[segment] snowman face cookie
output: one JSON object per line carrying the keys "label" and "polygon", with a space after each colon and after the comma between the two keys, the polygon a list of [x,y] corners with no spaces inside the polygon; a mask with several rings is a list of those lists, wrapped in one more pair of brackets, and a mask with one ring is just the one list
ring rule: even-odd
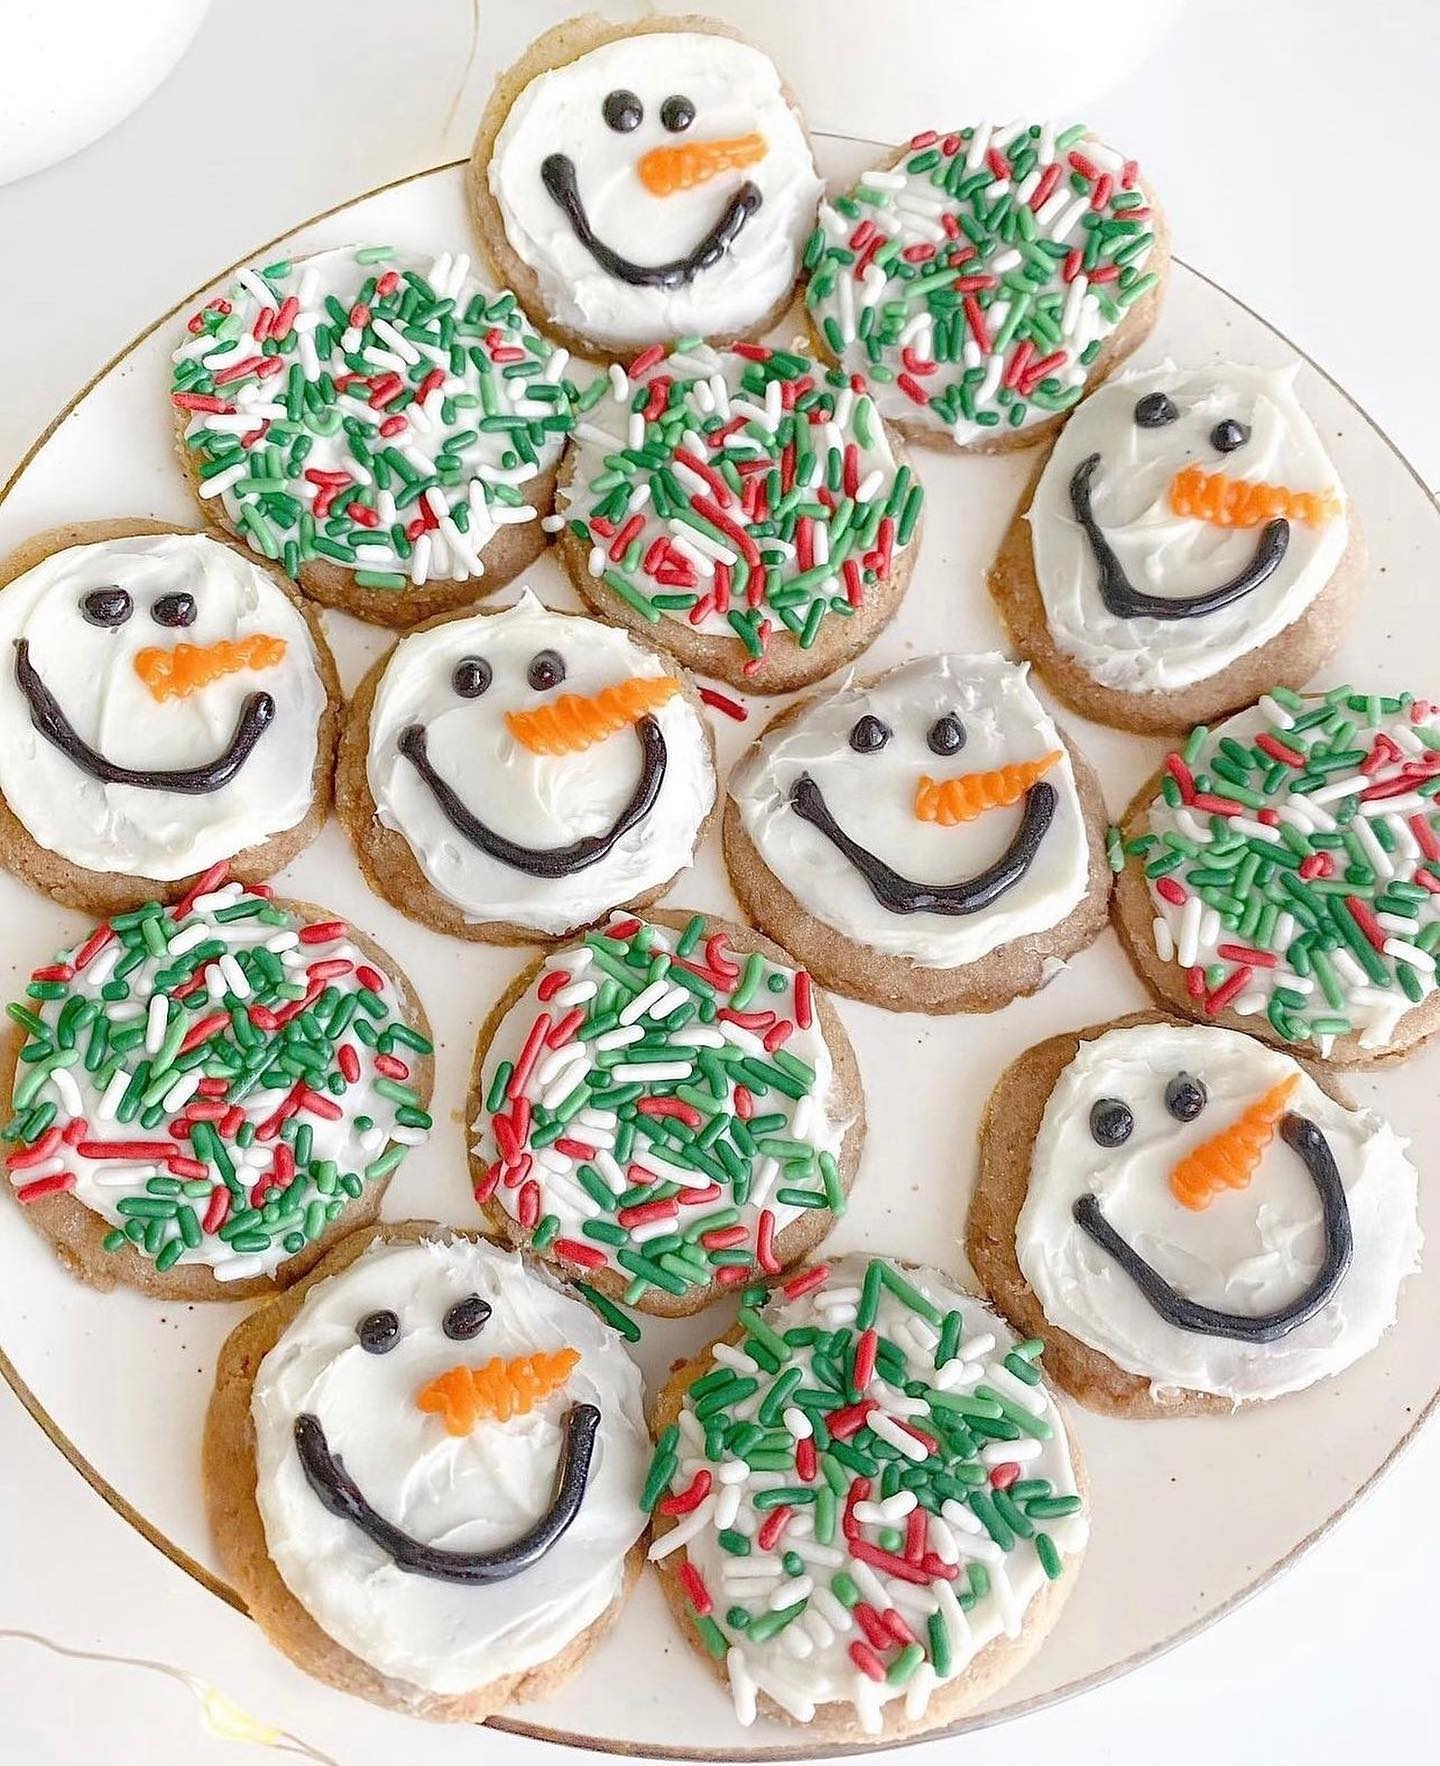
{"label": "snowman face cookie", "polygon": [[37,844],[77,867],[168,881],[186,876],[296,826],[311,808],[319,727],[328,702],[311,633],[299,611],[267,575],[228,547],[201,535],[169,533],[99,541],[52,554],[0,592],[0,794]]}
{"label": "snowman face cookie", "polygon": [[773,727],[738,770],[729,787],[746,832],[762,860],[808,913],[863,947],[938,969],[970,964],[1002,944],[1055,927],[1086,893],[1088,861],[1085,825],[1071,761],[1054,726],[1029,687],[1024,668],[992,655],[943,655],[907,663],[872,682],[849,684]]}
{"label": "snowman face cookie", "polygon": [[1295,371],[1233,366],[1184,370],[1168,365],[1113,382],[1085,401],[1063,432],[1042,474],[1029,514],[1035,573],[1050,631],[1057,645],[1103,685],[1128,692],[1172,691],[1217,674],[1300,619],[1339,566],[1349,535],[1345,496],[1319,436],[1294,394]]}
{"label": "snowman face cookie", "polygon": [[1394,1318],[1399,1284],[1417,1267],[1416,1174],[1403,1141],[1372,1112],[1346,1107],[1326,1094],[1290,1057],[1223,1029],[1150,1023],[1107,1031],[1084,1043],[1051,1092],[1033,1150],[1028,1193],[1016,1229],[1017,1258],[1049,1321],[1160,1389],[1182,1388],[1244,1401],[1277,1397],[1339,1371],[1373,1347]]}
{"label": "snowman face cookie", "polygon": [[794,279],[821,189],[802,124],[786,98],[776,69],[758,50],[725,35],[650,30],[620,37],[532,80],[517,96],[495,141],[487,177],[510,247],[534,272],[551,319],[598,344],[618,349],[689,334],[744,333],[783,300]]}
{"label": "snowman face cookie", "polygon": [[604,1612],[621,1592],[625,1557],[645,1519],[636,1502],[647,1456],[639,1375],[613,1336],[584,1305],[527,1270],[518,1257],[481,1242],[379,1242],[343,1271],[319,1283],[258,1368],[251,1403],[257,1466],[256,1494],[270,1556],[292,1594],[330,1637],[380,1673],[441,1695],[461,1693],[547,1662]]}
{"label": "snowman face cookie", "polygon": [[714,800],[715,780],[706,728],[680,680],[656,655],[613,627],[545,610],[530,593],[502,613],[446,622],[400,642],[383,671],[370,720],[368,783],[382,823],[402,833],[430,884],[474,922],[508,921],[546,934],[565,932],[661,884],[687,865]]}

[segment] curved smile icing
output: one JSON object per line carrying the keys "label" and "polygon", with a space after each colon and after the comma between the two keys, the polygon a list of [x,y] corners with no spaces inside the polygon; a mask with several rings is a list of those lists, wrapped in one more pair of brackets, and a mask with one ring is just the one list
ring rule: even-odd
{"label": "curved smile icing", "polygon": [[630,286],[671,289],[687,285],[701,272],[715,265],[734,244],[753,215],[759,211],[764,197],[753,182],[746,180],[727,203],[716,222],[685,256],[660,265],[641,265],[615,251],[595,234],[580,194],[575,164],[567,154],[551,153],[541,163],[541,177],[544,187],[566,216],[578,241],[607,273]]}
{"label": "curved smile icing", "polygon": [[81,738],[30,660],[28,639],[15,639],[17,683],[30,709],[31,720],[37,731],[83,771],[101,783],[186,794],[203,794],[221,789],[237,776],[265,731],[274,720],[276,705],[271,694],[258,690],[247,697],[230,741],[218,757],[197,767],[171,769],[126,767],[111,761]]}
{"label": "curved smile icing", "polygon": [[400,733],[398,751],[414,765],[445,817],[461,836],[493,860],[538,878],[556,878],[574,874],[604,859],[627,832],[638,824],[653,808],[664,782],[668,757],[666,740],[655,718],[647,714],[637,719],[633,725],[642,750],[642,766],[635,792],[608,829],[601,834],[586,836],[560,848],[536,849],[514,842],[496,832],[470,810],[452,787],[441,778],[429,758],[426,732],[422,724],[410,724]]}
{"label": "curved smile icing", "polygon": [[878,904],[895,914],[931,913],[959,917],[984,910],[1023,879],[1031,867],[1056,811],[1058,799],[1054,786],[1041,780],[1026,791],[1020,827],[1004,852],[992,865],[968,878],[946,885],[919,883],[905,877],[843,831],[829,809],[820,786],[805,772],[792,784],[789,801],[793,811],[830,841],[865,881]]}
{"label": "curved smile icing", "polygon": [[598,1406],[578,1402],[565,1414],[564,1437],[552,1499],[543,1516],[528,1530],[507,1544],[487,1551],[457,1551],[426,1544],[383,1518],[371,1505],[329,1445],[322,1423],[313,1413],[301,1413],[295,1418],[294,1437],[297,1454],[312,1490],[328,1512],[351,1523],[391,1558],[397,1568],[442,1581],[480,1586],[500,1582],[534,1565],[553,1547],[576,1519],[585,1496],[600,1419]]}
{"label": "curved smile icing", "polygon": [[1092,501],[1093,480],[1102,460],[1098,452],[1086,456],[1077,466],[1070,480],[1070,499],[1075,519],[1085,534],[1097,567],[1098,591],[1105,609],[1116,618],[1151,618],[1167,621],[1203,617],[1236,603],[1266,582],[1279,566],[1287,552],[1291,523],[1281,516],[1264,523],[1251,559],[1233,579],[1212,589],[1181,597],[1156,596],[1134,587],[1094,515]]}
{"label": "curved smile icing", "polygon": [[1331,1150],[1323,1131],[1310,1119],[1288,1111],[1281,1120],[1280,1135],[1299,1154],[1321,1200],[1325,1250],[1316,1276],[1296,1298],[1272,1313],[1256,1315],[1231,1313],[1204,1306],[1179,1294],[1106,1220],[1093,1193],[1076,1197],[1072,1215],[1081,1229],[1117,1262],[1164,1321],[1184,1331],[1253,1343],[1273,1343],[1310,1319],[1328,1303],[1348,1270],[1353,1252],[1353,1237],[1347,1197]]}

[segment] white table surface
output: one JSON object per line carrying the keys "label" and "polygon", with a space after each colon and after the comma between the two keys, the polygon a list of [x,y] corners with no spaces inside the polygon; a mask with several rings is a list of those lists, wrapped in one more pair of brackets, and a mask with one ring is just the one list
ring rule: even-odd
{"label": "white table surface", "polygon": [[[219,0],[184,62],[146,108],[85,154],[0,192],[0,483],[67,397],[156,313],[259,242],[356,192],[464,152],[491,78],[535,31],[574,8],[554,0],[475,0],[484,27],[471,68],[468,0]],[[1169,211],[1177,252],[1265,315],[1349,389],[1432,485],[1440,485],[1439,381],[1425,323],[1440,273],[1440,239],[1426,195],[1440,26],[1433,0],[1188,0],[1129,0],[1134,38],[1158,8],[1181,15],[1144,61],[1077,113],[1142,158]],[[245,1766],[277,1756],[251,1741],[215,1739],[186,1688],[159,1671],[62,1657],[41,1644],[178,1665],[264,1721],[280,1697],[305,1742],[340,1766],[379,1766],[404,1757],[412,1729],[401,1717],[348,1721],[356,1708],[337,1694],[295,1699],[294,1674],[250,1625],[174,1568],[91,1493],[0,1384],[0,1757],[19,1766]],[[1233,1758],[1338,1762],[1365,1753],[1410,1755],[1433,1719],[1433,1572],[1440,1550],[1440,1424],[1423,1434],[1370,1499],[1296,1568],[1196,1642],[1082,1699],[960,1743],[968,1766],[1039,1760],[1052,1748],[1074,1766],[1163,1756],[1168,1766]],[[1005,10],[993,0],[927,0],[944,41],[924,32],[925,4],[784,0],[787,68],[817,124],[886,137],[959,115],[929,115],[959,90],[969,40],[1003,9],[1043,30],[1055,0]],[[852,14],[858,30],[878,12],[911,35],[924,90],[853,85],[842,115],[827,64]],[[442,1757],[541,1766],[554,1752],[511,1737],[453,1731]],[[797,52],[796,16],[815,19],[815,47]],[[246,77],[255,56],[282,58],[279,76]],[[764,8],[710,1],[753,27]],[[1089,18],[1123,14],[1126,0],[1091,0]],[[1164,1540],[1135,1540],[1163,1576]],[[940,1761],[938,1743],[908,1753],[917,1766]],[[1416,609],[1437,585],[1413,585]]]}

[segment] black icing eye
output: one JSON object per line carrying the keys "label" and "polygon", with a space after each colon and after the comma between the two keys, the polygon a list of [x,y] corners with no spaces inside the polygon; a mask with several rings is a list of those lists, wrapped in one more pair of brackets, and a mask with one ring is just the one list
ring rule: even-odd
{"label": "black icing eye", "polygon": [[1250,427],[1234,419],[1225,419],[1215,425],[1210,434],[1210,440],[1215,449],[1222,453],[1228,453],[1242,447],[1250,438]]}
{"label": "black icing eye", "polygon": [[617,133],[628,133],[637,128],[643,119],[643,106],[637,94],[625,89],[619,89],[608,94],[602,105],[602,115],[607,126]]}
{"label": "black icing eye", "polygon": [[849,735],[849,745],[857,754],[868,754],[879,752],[891,739],[893,732],[888,726],[872,715],[866,714],[859,718],[853,726]]}
{"label": "black icing eye", "polygon": [[377,1355],[386,1353],[396,1345],[400,1335],[400,1321],[394,1310],[380,1309],[365,1315],[356,1326],[356,1334],[360,1347],[368,1353]]}
{"label": "black icing eye", "polygon": [[82,599],[80,604],[83,616],[87,623],[102,627],[113,627],[121,625],[129,619],[134,608],[131,594],[117,586],[108,586],[88,592]]}
{"label": "black icing eye", "polygon": [[936,720],[927,732],[927,747],[938,756],[951,756],[962,748],[966,739],[965,731],[958,717],[952,713],[946,713]]}
{"label": "black icing eye", "polygon": [[1166,1108],[1175,1119],[1182,1122],[1190,1122],[1197,1118],[1206,1105],[1207,1093],[1203,1083],[1188,1073],[1181,1072],[1167,1082],[1164,1096]]}
{"label": "black icing eye", "polygon": [[661,122],[666,129],[672,132],[681,132],[689,128],[695,119],[696,111],[693,102],[687,97],[680,93],[667,98],[662,105],[660,113]]}
{"label": "black icing eye", "polygon": [[150,611],[152,620],[163,627],[180,628],[192,625],[196,617],[196,603],[193,596],[183,591],[159,596],[152,605]]}
{"label": "black icing eye", "polygon": [[536,691],[547,691],[559,685],[566,677],[566,666],[561,656],[552,649],[541,650],[532,660],[526,673],[529,686]]}
{"label": "black icing eye", "polygon": [[1179,415],[1178,409],[1167,394],[1157,391],[1145,395],[1138,400],[1133,411],[1134,422],[1141,428],[1159,428],[1176,421]]}
{"label": "black icing eye", "polygon": [[442,1323],[444,1334],[452,1340],[463,1341],[471,1339],[479,1334],[491,1316],[492,1307],[477,1294],[471,1294],[454,1303],[445,1313]]}
{"label": "black icing eye", "polygon": [[1096,1101],[1090,1112],[1090,1128],[1093,1139],[1102,1147],[1113,1148],[1122,1145],[1133,1133],[1134,1121],[1131,1110],[1121,1099],[1103,1098]]}
{"label": "black icing eye", "polygon": [[459,697],[476,698],[483,694],[491,683],[493,672],[491,666],[485,659],[478,657],[466,657],[457,664],[452,675],[452,688]]}

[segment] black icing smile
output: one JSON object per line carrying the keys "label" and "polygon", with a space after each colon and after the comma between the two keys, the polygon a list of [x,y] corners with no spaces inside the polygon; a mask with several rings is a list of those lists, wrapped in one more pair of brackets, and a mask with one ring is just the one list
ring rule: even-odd
{"label": "black icing smile", "polygon": [[643,265],[621,255],[596,236],[579,193],[575,164],[567,154],[551,153],[541,164],[541,179],[548,193],[564,212],[579,242],[608,274],[631,286],[669,289],[687,285],[700,273],[719,261],[739,237],[747,223],[762,205],[761,191],[749,180],[740,186],[709,230],[686,256],[660,265]]}
{"label": "black icing smile", "polygon": [[640,777],[633,795],[606,832],[581,838],[562,848],[536,849],[512,841],[494,831],[465,805],[456,792],[441,778],[428,757],[427,734],[422,724],[409,725],[399,736],[398,751],[411,761],[431,792],[443,814],[460,835],[493,860],[538,878],[557,878],[577,873],[605,858],[620,839],[649,813],[658,798],[665,776],[669,750],[656,718],[645,714],[633,725],[643,753]]}
{"label": "black icing smile", "polygon": [[1072,1210],[1075,1221],[1133,1279],[1149,1304],[1168,1323],[1184,1331],[1254,1343],[1275,1342],[1311,1318],[1327,1304],[1348,1270],[1353,1252],[1352,1228],[1344,1188],[1326,1137],[1313,1120],[1288,1112],[1281,1120],[1280,1135],[1301,1157],[1321,1200],[1325,1247],[1321,1265],[1314,1278],[1294,1300],[1270,1314],[1254,1315],[1230,1313],[1204,1306],[1179,1294],[1106,1220],[1093,1193],[1077,1197]]}
{"label": "black icing smile", "polygon": [[906,878],[844,832],[828,808],[821,789],[809,774],[801,774],[790,788],[791,809],[831,842],[864,879],[878,903],[893,914],[925,912],[959,917],[984,910],[1024,878],[1035,858],[1056,810],[1058,793],[1044,780],[1032,785],[1026,793],[1020,828],[1002,855],[991,866],[969,878],[947,885],[919,883]]}
{"label": "black icing smile", "polygon": [[83,741],[30,661],[28,639],[16,639],[16,681],[27,702],[34,727],[80,769],[99,782],[184,794],[204,794],[220,790],[237,776],[275,715],[275,702],[270,694],[259,690],[246,698],[232,738],[220,755],[200,767],[172,769],[136,769],[116,764]]}
{"label": "black icing smile", "polygon": [[1213,589],[1182,597],[1157,596],[1134,588],[1094,516],[1092,504],[1092,483],[1101,460],[1099,452],[1087,456],[1075,469],[1070,482],[1070,498],[1075,518],[1087,537],[1097,566],[1099,595],[1107,611],[1119,618],[1146,617],[1166,621],[1203,617],[1239,601],[1261,585],[1276,571],[1288,548],[1290,525],[1285,518],[1272,518],[1261,529],[1252,558],[1233,579]]}
{"label": "black icing smile", "polygon": [[544,1514],[529,1530],[504,1546],[485,1551],[455,1551],[423,1543],[378,1515],[345,1469],[342,1460],[331,1451],[320,1418],[308,1412],[297,1415],[294,1426],[296,1450],[310,1486],[328,1512],[350,1522],[391,1558],[398,1568],[442,1581],[475,1585],[498,1583],[531,1567],[547,1554],[576,1519],[586,1491],[601,1411],[591,1403],[575,1404],[565,1415],[563,1443],[552,1501]]}

